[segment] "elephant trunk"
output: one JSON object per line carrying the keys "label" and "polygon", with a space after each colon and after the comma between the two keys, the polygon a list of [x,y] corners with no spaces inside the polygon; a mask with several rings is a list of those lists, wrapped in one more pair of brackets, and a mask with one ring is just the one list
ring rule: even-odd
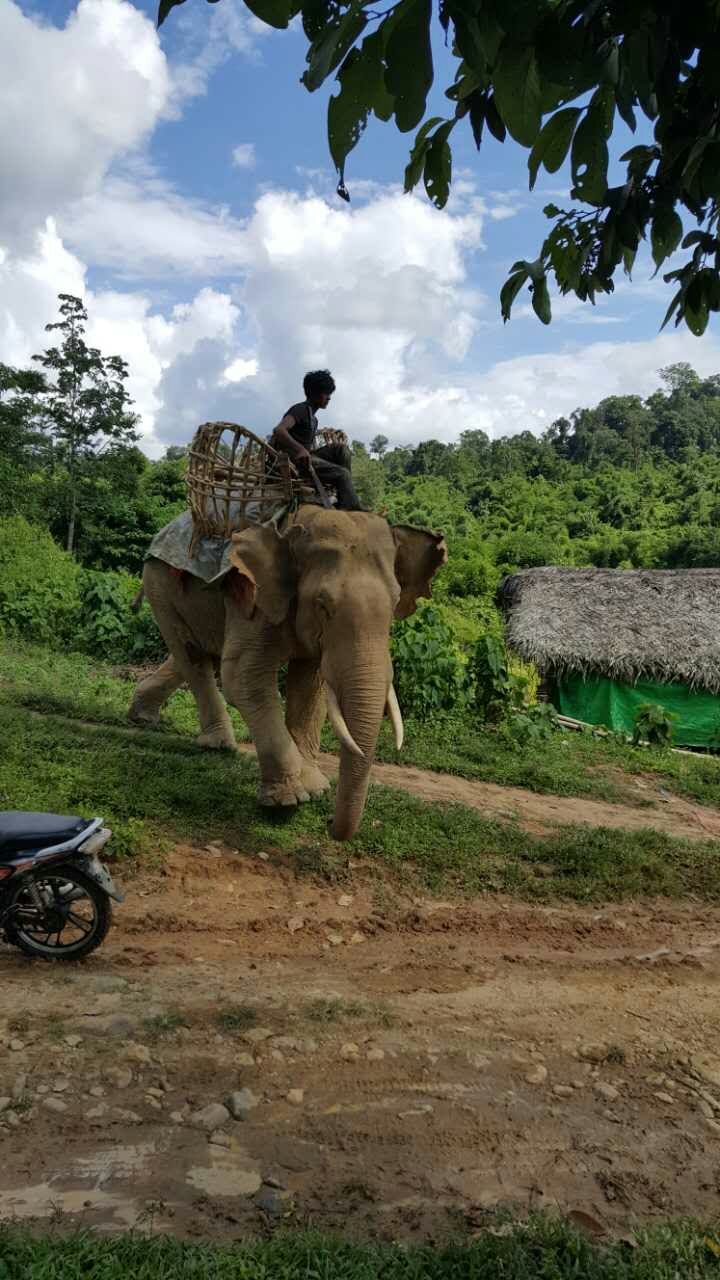
{"label": "elephant trunk", "polygon": [[371,765],[388,697],[389,679],[386,659],[359,672],[353,671],[351,685],[345,681],[342,688],[335,686],[334,691],[353,745],[360,749],[361,755],[348,744],[341,744],[339,777],[334,817],[331,828],[332,836],[338,840],[348,840],[355,834],[362,818],[369,782]]}

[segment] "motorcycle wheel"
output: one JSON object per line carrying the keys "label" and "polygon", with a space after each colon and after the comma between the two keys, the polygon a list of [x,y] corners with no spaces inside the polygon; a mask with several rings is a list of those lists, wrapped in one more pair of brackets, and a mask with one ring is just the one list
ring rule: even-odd
{"label": "motorcycle wheel", "polygon": [[[29,956],[52,960],[76,960],[87,956],[104,941],[112,921],[111,902],[101,888],[78,868],[65,864],[60,867],[31,873],[18,888],[11,902],[11,914],[4,927],[7,941]],[[34,904],[28,888],[30,878],[39,893],[44,905],[40,909]]]}

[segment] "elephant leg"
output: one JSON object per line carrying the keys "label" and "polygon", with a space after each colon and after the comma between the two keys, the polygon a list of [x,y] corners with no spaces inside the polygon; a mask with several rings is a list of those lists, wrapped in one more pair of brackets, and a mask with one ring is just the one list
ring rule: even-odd
{"label": "elephant leg", "polygon": [[146,564],[143,578],[146,592],[159,628],[169,650],[178,683],[187,683],[195,699],[200,725],[200,733],[196,740],[199,746],[215,749],[236,749],[234,732],[225,702],[218,688],[215,676],[216,659],[198,643],[184,613],[192,617],[194,609],[204,609],[206,613],[212,606],[212,599],[189,585],[185,591],[170,578],[166,566],[151,561]]}
{"label": "elephant leg", "polygon": [[171,654],[161,665],[138,683],[132,702],[128,711],[128,718],[131,723],[149,726],[158,725],[161,710],[172,694],[186,682],[179,671]]}
{"label": "elephant leg", "polygon": [[213,657],[193,650],[193,646],[188,645],[188,661],[192,674],[188,674],[188,682],[196,701],[201,730],[196,739],[197,744],[205,748],[235,750],[237,746],[234,731],[225,702],[217,686],[215,671],[215,661]]}
{"label": "elephant leg", "polygon": [[331,784],[318,765],[321,731],[326,717],[326,704],[324,686],[317,664],[306,660],[294,659],[289,662],[287,685],[286,708],[286,726],[297,746],[303,759],[302,781],[310,795],[318,795],[328,790]]}
{"label": "elephant leg", "polygon": [[247,724],[255,746],[260,771],[259,804],[269,807],[289,807],[310,799],[310,794],[303,780],[304,760],[285,724],[282,704],[278,691],[278,671],[285,657],[280,640],[268,628],[244,627],[242,632],[227,643],[222,663],[222,685],[226,697],[240,712]]}

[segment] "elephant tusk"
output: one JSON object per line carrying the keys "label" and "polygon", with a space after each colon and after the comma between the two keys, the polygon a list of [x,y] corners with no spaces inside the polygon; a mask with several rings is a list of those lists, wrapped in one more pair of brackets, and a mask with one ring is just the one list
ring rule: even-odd
{"label": "elephant tusk", "polygon": [[333,729],[342,746],[359,757],[364,758],[364,753],[354,740],[347,726],[334,691],[330,685],[326,683],[326,694],[328,714]]}
{"label": "elephant tusk", "polygon": [[394,733],[396,749],[400,751],[402,747],[404,739],[404,726],[401,712],[394,686],[391,683],[387,700],[387,709]]}

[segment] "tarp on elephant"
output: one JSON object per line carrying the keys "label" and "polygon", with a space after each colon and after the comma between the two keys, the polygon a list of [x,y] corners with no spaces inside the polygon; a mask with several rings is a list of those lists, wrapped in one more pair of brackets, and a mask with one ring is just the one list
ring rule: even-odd
{"label": "tarp on elephant", "polygon": [[[191,513],[186,510],[157,533],[151,543],[145,559],[156,558],[178,570],[189,573],[207,583],[215,582],[228,573],[231,567],[229,560],[230,540],[205,536],[198,539],[191,551],[191,544],[193,536],[193,525]],[[276,521],[286,512],[286,506],[280,506],[272,519]],[[244,519],[252,521],[252,512],[249,505],[244,510]]]}

